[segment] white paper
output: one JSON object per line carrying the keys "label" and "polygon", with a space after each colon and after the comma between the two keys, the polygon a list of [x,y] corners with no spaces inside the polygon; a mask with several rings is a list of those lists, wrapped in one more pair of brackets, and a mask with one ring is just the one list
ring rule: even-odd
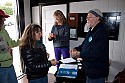
{"label": "white paper", "polygon": [[63,63],[67,63],[76,62],[76,60],[72,58],[66,58],[61,60],[59,60]]}
{"label": "white paper", "polygon": [[70,69],[77,69],[77,64],[60,64],[60,67],[58,68]]}

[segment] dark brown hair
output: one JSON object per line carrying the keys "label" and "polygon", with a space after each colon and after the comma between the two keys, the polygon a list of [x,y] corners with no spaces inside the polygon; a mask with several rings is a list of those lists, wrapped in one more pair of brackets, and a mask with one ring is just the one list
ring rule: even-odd
{"label": "dark brown hair", "polygon": [[42,32],[42,29],[39,25],[35,24],[31,24],[27,25],[23,33],[21,38],[19,39],[21,40],[20,45],[21,47],[25,45],[30,45],[31,47],[35,47],[35,43],[36,41],[35,36],[35,32],[38,32],[40,29]]}

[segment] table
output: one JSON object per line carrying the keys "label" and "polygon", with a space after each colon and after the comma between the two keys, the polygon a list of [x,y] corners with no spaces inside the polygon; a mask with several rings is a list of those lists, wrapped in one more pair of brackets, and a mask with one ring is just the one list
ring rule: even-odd
{"label": "table", "polygon": [[55,73],[56,81],[55,83],[85,83],[86,82],[85,77],[85,73],[83,68],[82,67],[82,62],[80,61],[75,62],[77,63],[70,63],[73,64],[77,64],[78,66],[77,71],[78,69],[77,73],[77,77],[75,78],[59,77],[57,76],[56,75]]}

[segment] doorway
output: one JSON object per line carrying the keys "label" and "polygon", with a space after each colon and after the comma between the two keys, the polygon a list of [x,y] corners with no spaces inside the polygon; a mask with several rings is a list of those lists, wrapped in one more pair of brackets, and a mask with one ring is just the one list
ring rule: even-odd
{"label": "doorway", "polygon": [[[51,31],[52,27],[54,23],[54,21],[53,14],[55,10],[61,10],[64,14],[66,18],[67,10],[67,5],[65,4],[59,4],[61,5],[56,5],[42,6],[41,10],[42,8],[42,27],[43,31],[42,29],[43,33],[43,43],[45,44],[47,52],[50,54],[49,60],[54,59],[55,59],[55,57],[53,43],[52,41],[48,41],[48,36]],[[49,74],[50,73],[56,74],[55,73],[57,69],[56,66],[51,66],[49,70]]]}

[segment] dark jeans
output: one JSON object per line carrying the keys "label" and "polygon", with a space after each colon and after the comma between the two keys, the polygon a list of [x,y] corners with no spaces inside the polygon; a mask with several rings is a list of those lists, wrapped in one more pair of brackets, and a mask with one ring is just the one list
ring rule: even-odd
{"label": "dark jeans", "polygon": [[[61,53],[63,57],[63,59],[71,57],[70,56],[69,51],[69,47],[54,47],[55,57],[57,61],[61,60]],[[57,68],[59,68],[59,64],[57,64]]]}
{"label": "dark jeans", "polygon": [[11,67],[7,68],[1,68],[0,66],[0,83],[18,83],[16,75],[13,64]]}
{"label": "dark jeans", "polygon": [[37,79],[31,80],[29,80],[29,83],[48,83],[48,76],[45,76],[45,77]]}
{"label": "dark jeans", "polygon": [[105,78],[93,79],[87,77],[86,82],[87,83],[105,83]]}

